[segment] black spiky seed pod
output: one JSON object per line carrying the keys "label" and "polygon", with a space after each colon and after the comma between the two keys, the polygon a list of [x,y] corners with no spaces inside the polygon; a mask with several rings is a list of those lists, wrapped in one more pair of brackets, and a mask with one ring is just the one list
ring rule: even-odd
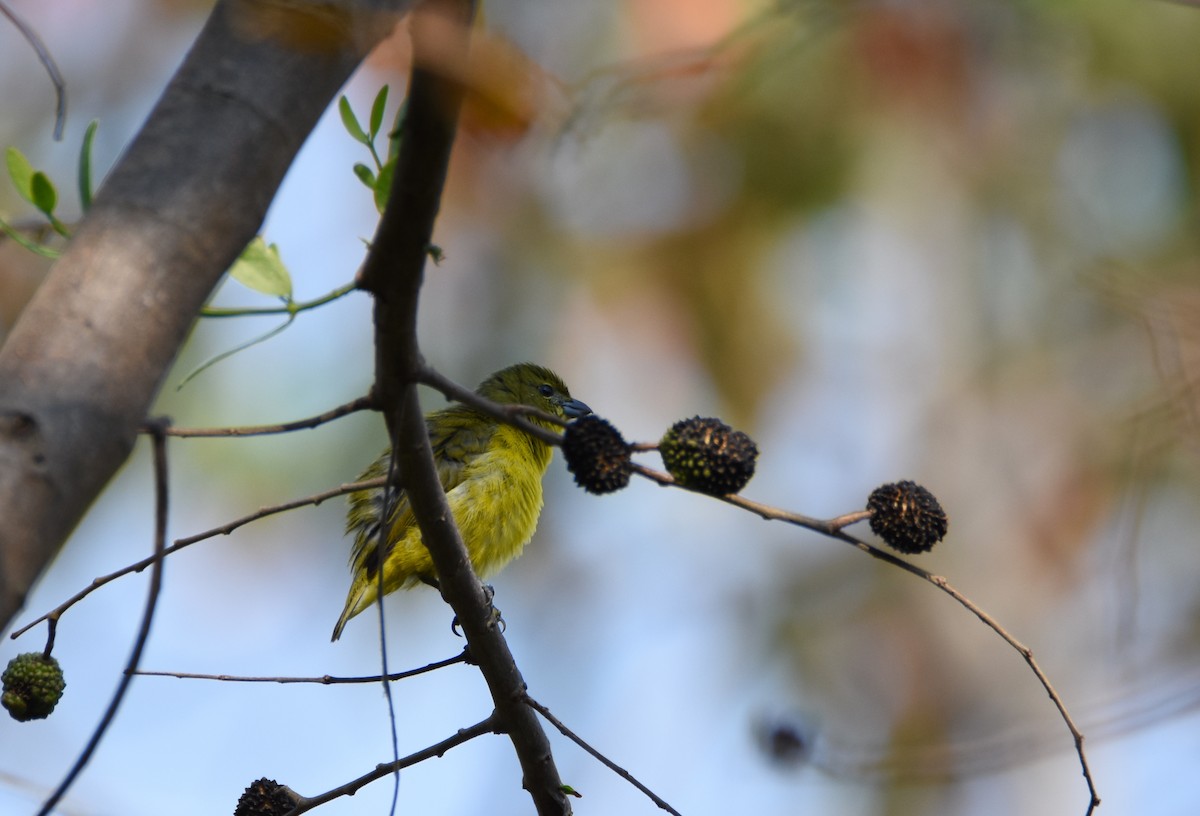
{"label": "black spiky seed pod", "polygon": [[887,545],[900,552],[908,554],[927,552],[946,535],[948,528],[947,516],[937,500],[926,488],[908,480],[880,486],[871,493],[867,505],[867,510],[871,511],[870,527]]}
{"label": "black spiky seed pod", "polygon": [[618,430],[606,420],[594,415],[585,415],[569,424],[565,430],[562,447],[568,470],[573,473],[576,483],[587,491],[598,495],[614,492],[627,486],[632,472],[630,448]]}
{"label": "black spiky seed pod", "polygon": [[754,475],[758,449],[752,439],[742,431],[735,431],[716,418],[697,417],[676,422],[660,440],[659,450],[666,468],[675,480],[682,485],[709,495],[719,496],[738,493]]}
{"label": "black spiky seed pod", "polygon": [[234,816],[283,816],[295,807],[296,801],[288,789],[274,780],[260,777],[249,785],[238,800]]}
{"label": "black spiky seed pod", "polygon": [[56,659],[44,656],[41,652],[31,652],[18,655],[10,661],[0,678],[0,702],[14,720],[23,721],[46,718],[50,715],[61,698],[66,685],[61,667]]}

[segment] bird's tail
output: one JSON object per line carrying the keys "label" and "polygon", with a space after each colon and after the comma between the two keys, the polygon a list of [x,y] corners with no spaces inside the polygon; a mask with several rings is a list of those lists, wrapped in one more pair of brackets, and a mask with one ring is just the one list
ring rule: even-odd
{"label": "bird's tail", "polygon": [[346,624],[352,616],[352,608],[348,605],[343,611],[332,632],[331,641],[335,642],[339,639]]}
{"label": "bird's tail", "polygon": [[347,622],[366,608],[373,602],[376,594],[372,585],[368,582],[356,579],[349,592],[345,606],[333,630],[331,641],[338,641]]}

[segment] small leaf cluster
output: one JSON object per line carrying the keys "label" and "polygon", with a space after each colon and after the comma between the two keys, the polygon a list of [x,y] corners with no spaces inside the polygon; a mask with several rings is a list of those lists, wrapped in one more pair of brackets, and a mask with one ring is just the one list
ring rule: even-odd
{"label": "small leaf cluster", "polygon": [[[18,148],[9,146],[5,153],[6,166],[11,183],[19,196],[31,204],[45,218],[53,232],[63,238],[70,238],[70,228],[60,218],[56,212],[60,199],[58,189],[46,173],[35,169],[29,160]],[[77,182],[81,209],[85,212],[90,208],[93,196],[92,173],[92,149],[98,121],[93,120],[85,130],[78,163]],[[26,249],[43,257],[56,259],[62,251],[56,247],[32,239],[0,218],[0,231]]]}
{"label": "small leaf cluster", "polygon": [[[403,123],[407,105],[402,104],[394,117],[392,129],[387,135],[386,159],[381,155],[376,145],[382,129],[390,87],[385,84],[377,93],[370,110],[365,128],[356,115],[348,98],[344,95],[339,99],[338,108],[343,126],[352,139],[366,147],[369,152],[373,166],[360,162],[353,164],[353,174],[371,191],[376,209],[380,214],[384,213],[391,190],[403,135]],[[445,256],[441,247],[432,244],[427,248],[428,256],[439,265]]]}
{"label": "small leaf cluster", "polygon": [[[294,303],[291,276],[281,259],[276,244],[267,245],[261,237],[255,237],[230,269],[230,275],[251,290],[282,299],[285,311],[292,314],[308,306]],[[57,187],[46,173],[33,167],[31,162],[18,148],[10,146],[5,152],[6,167],[12,184],[20,197],[32,204],[46,219],[53,232],[63,238],[71,238],[72,228],[58,216],[57,209],[61,199]],[[90,209],[94,198],[93,173],[93,148],[99,121],[93,120],[85,130],[78,160],[77,181],[80,208],[85,213]],[[47,258],[56,259],[61,253],[60,248],[36,241],[0,218],[0,231],[28,250]],[[259,313],[258,310],[232,309],[205,309],[201,315],[222,317]]]}
{"label": "small leaf cluster", "polygon": [[61,698],[66,686],[62,669],[56,659],[37,652],[19,654],[10,661],[0,678],[0,702],[13,719],[20,721],[43,719],[50,715]]}
{"label": "small leaf cluster", "polygon": [[401,141],[401,127],[403,109],[397,114],[394,127],[387,137],[386,159],[382,158],[376,148],[376,141],[381,131],[390,87],[384,84],[377,94],[372,104],[366,128],[359,122],[346,95],[340,98],[338,107],[343,126],[351,137],[369,150],[374,168],[362,162],[353,166],[354,175],[372,192],[377,211],[383,213],[390,192]]}
{"label": "small leaf cluster", "polygon": [[10,147],[6,152],[6,165],[15,188],[20,195],[53,222],[57,220],[54,213],[58,200],[57,190],[46,174],[41,171],[35,171],[26,157],[16,147]]}
{"label": "small leaf cluster", "polygon": [[[228,271],[230,277],[249,289],[280,301],[280,305],[268,308],[220,307],[207,306],[200,311],[201,317],[220,318],[260,315],[283,315],[284,322],[264,333],[208,359],[183,378],[179,388],[216,363],[268,339],[284,330],[300,312],[323,305],[344,296],[357,288],[353,281],[309,302],[295,301],[292,276],[283,261],[278,246],[258,236],[249,243]],[[382,131],[389,90],[385,84],[376,95],[365,128],[359,121],[346,97],[341,97],[338,108],[343,125],[351,137],[369,149],[374,167],[359,163],[354,166],[354,174],[372,191],[376,208],[382,213],[389,195],[400,147],[404,107],[397,113],[393,129],[387,136],[386,158],[380,156],[375,144]],[[9,147],[6,152],[6,163],[10,178],[19,195],[34,206],[47,220],[54,233],[64,238],[70,238],[71,228],[55,214],[61,197],[48,174],[35,169],[19,148]],[[81,209],[86,213],[93,202],[92,151],[98,122],[92,121],[85,132],[78,163],[78,186]],[[30,251],[51,259],[58,258],[61,249],[36,241],[0,218],[0,231]],[[445,257],[440,247],[432,244],[427,251],[436,264]]]}

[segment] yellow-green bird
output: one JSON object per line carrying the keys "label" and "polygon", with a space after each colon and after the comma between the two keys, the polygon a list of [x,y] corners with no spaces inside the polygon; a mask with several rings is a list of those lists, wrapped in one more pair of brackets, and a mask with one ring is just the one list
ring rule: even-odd
{"label": "yellow-green bird", "polygon": [[[534,533],[543,502],[541,481],[552,456],[551,446],[470,406],[458,404],[426,414],[426,424],[439,477],[476,574],[486,579],[519,555]],[[371,606],[379,598],[379,526],[383,512],[383,489],[351,493],[346,532],[354,535],[351,563],[353,577],[343,612],[333,630],[332,640],[338,640],[348,620]],[[548,369],[528,362],[499,370],[482,382],[475,393],[497,403],[527,405],[560,418],[575,418],[592,412],[588,406],[572,398],[560,377]],[[436,585],[436,572],[417,525],[407,495],[402,494],[394,500],[382,562],[382,593],[386,594],[424,582]],[[387,450],[361,475],[360,480],[382,477],[387,473],[391,450]],[[531,417],[532,422],[557,431],[553,424]]]}

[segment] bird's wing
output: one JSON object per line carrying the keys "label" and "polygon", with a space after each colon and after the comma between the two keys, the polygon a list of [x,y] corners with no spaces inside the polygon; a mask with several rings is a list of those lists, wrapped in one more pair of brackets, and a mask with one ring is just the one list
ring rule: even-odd
{"label": "bird's wing", "polygon": [[[381,519],[384,512],[385,491],[380,488],[352,492],[349,497],[350,509],[347,515],[346,534],[354,534],[350,562],[355,573],[359,574],[368,563],[378,563],[375,553]],[[359,476],[359,482],[387,476],[391,451],[389,447]],[[393,518],[396,514],[406,512],[408,507],[407,496],[403,493],[394,497]]]}
{"label": "bird's wing", "polygon": [[463,482],[468,466],[476,457],[485,452],[497,429],[497,424],[495,420],[465,406],[453,406],[429,415],[427,422],[434,459],[443,489],[448,492]]}
{"label": "bird's wing", "polygon": [[[468,464],[477,456],[484,452],[497,427],[494,420],[464,406],[454,406],[429,414],[426,419],[435,463],[442,488],[448,492],[463,482]],[[351,509],[348,515],[346,533],[355,535],[350,561],[356,570],[380,562],[375,553],[379,537],[378,524],[384,513],[385,491],[379,488],[350,494]],[[407,495],[402,493],[392,499],[391,526],[403,529],[415,523]],[[387,476],[391,449],[386,449],[359,477],[363,480]]]}

